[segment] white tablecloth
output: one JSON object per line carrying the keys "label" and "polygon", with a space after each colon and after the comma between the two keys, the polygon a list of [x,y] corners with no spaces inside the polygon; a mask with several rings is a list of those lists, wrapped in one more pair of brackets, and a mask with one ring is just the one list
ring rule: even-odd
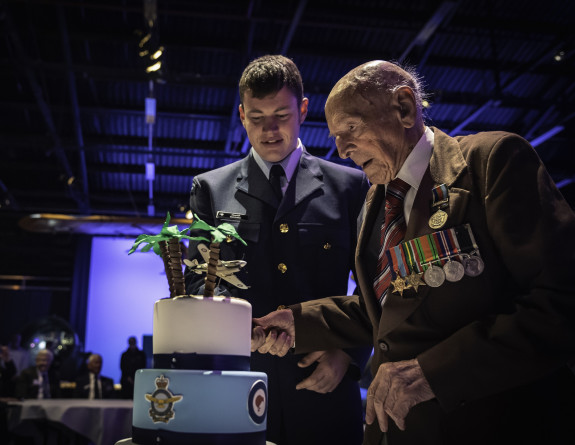
{"label": "white tablecloth", "polygon": [[48,399],[46,400],[29,400],[8,403],[8,428],[13,429],[21,422],[25,420],[44,419],[61,423],[78,433],[88,438],[97,445],[110,445],[124,438],[131,436],[133,402],[129,400]]}

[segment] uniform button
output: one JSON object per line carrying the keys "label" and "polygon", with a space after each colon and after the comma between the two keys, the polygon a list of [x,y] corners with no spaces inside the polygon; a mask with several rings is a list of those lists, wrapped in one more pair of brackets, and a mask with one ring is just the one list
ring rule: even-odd
{"label": "uniform button", "polygon": [[380,343],[379,341],[379,346],[380,350],[385,352],[389,350],[389,348],[386,342],[382,341]]}
{"label": "uniform button", "polygon": [[279,263],[277,267],[277,268],[282,274],[286,272],[287,270],[287,266],[283,263]]}
{"label": "uniform button", "polygon": [[331,245],[330,243],[325,243],[323,247],[325,251],[326,250],[330,250],[332,246]]}
{"label": "uniform button", "polygon": [[281,223],[279,227],[281,233],[288,233],[289,229],[289,227],[287,223]]}

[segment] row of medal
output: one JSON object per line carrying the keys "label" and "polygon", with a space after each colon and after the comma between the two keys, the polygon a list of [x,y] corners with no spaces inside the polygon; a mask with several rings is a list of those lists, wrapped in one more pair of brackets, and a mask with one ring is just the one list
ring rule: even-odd
{"label": "row of medal", "polygon": [[484,269],[484,263],[480,255],[479,250],[469,224],[440,231],[404,242],[399,245],[387,250],[386,253],[391,272],[392,292],[399,292],[402,296],[405,289],[414,288],[417,293],[419,285],[427,285],[431,287],[440,287],[445,281],[456,282],[462,279],[464,275],[475,277],[481,274]]}

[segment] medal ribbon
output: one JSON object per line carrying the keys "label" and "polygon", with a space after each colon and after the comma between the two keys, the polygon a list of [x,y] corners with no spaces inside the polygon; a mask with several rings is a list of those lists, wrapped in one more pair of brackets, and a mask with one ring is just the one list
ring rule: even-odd
{"label": "medal ribbon", "polygon": [[399,272],[399,276],[404,277],[408,275],[406,264],[406,260],[404,252],[400,244],[389,249],[386,252],[387,257],[389,262],[392,281],[396,279]]}
{"label": "medal ribbon", "polygon": [[437,186],[432,189],[433,200],[432,207],[436,207],[441,208],[447,207],[449,202],[449,196],[448,189],[445,183]]}
{"label": "medal ribbon", "polygon": [[407,241],[387,250],[386,252],[390,267],[392,277],[395,281],[399,271],[399,276],[405,277],[413,271],[424,272],[432,263],[444,265],[448,261],[455,258],[460,261],[463,259],[464,254],[479,254],[477,245],[469,224],[465,224],[457,227],[436,232]]}

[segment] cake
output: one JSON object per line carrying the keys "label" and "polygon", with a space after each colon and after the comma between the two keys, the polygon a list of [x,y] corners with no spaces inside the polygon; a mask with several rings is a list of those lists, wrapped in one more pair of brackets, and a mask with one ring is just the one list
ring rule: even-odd
{"label": "cake", "polygon": [[[220,278],[245,286],[232,274],[246,263],[240,260],[223,262],[219,260],[219,244],[224,241],[238,240],[245,243],[230,224],[224,223],[216,228],[208,225],[196,216],[189,228],[179,231],[176,226],[169,227],[170,215],[168,214],[160,235],[140,235],[129,253],[135,252],[139,246],[148,243],[141,251],[153,250],[163,259],[171,297],[155,301],[153,321],[153,369],[139,369],[135,375],[133,405],[132,438],[121,441],[116,444],[167,445],[266,445],[265,435],[267,416],[267,374],[250,371],[252,312],[250,303],[241,299],[214,295],[215,281]],[[205,264],[189,263],[196,273],[207,273],[203,296],[184,295],[180,239],[209,241],[209,248],[202,244],[199,250],[205,260]],[[190,230],[201,231],[200,235],[195,237],[187,235]]]}
{"label": "cake", "polygon": [[267,404],[267,376],[263,373],[249,371],[251,328],[251,305],[245,300],[222,297],[183,296],[156,301],[154,308],[153,346],[154,368],[138,370],[135,377],[132,440],[135,444],[212,444],[257,445],[266,443],[265,439]]}

